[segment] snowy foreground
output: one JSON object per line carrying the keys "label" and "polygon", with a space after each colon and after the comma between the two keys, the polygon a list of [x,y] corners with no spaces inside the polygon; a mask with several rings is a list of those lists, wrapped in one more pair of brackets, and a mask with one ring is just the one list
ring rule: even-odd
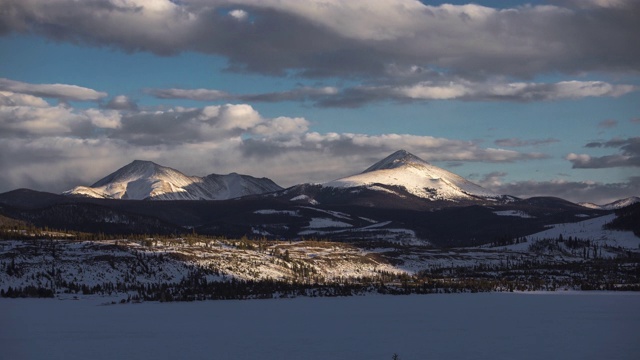
{"label": "snowy foreground", "polygon": [[346,359],[391,359],[396,352],[401,360],[418,359],[637,359],[640,352],[640,293],[557,292],[553,293],[506,293],[405,296],[372,296],[339,298],[299,298],[293,299],[175,303],[146,302],[141,304],[105,305],[107,298],[91,297],[76,300],[40,299],[0,299],[0,359]]}

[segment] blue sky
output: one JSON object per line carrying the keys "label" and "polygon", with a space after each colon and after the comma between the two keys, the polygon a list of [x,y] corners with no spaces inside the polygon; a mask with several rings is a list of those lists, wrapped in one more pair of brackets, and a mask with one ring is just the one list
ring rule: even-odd
{"label": "blue sky", "polygon": [[473,5],[463,1],[333,1],[99,0],[77,3],[70,0],[6,1],[7,10],[0,15],[0,155],[0,192],[22,187],[58,193],[79,184],[87,185],[135,159],[148,159],[193,175],[236,172],[269,177],[284,187],[304,182],[324,182],[361,171],[375,161],[401,148],[498,192],[524,197],[546,195],[600,203],[640,194],[640,53],[636,34],[640,32],[640,4],[630,0],[476,1]]}

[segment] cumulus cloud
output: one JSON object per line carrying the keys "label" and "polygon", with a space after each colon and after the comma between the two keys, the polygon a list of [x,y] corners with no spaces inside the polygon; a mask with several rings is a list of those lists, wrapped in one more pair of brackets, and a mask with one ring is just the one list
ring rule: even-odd
{"label": "cumulus cloud", "polygon": [[26,94],[23,94],[5,91],[0,91],[0,105],[9,106],[19,106],[42,107],[46,107],[50,105],[42,98]]}
{"label": "cumulus cloud", "polygon": [[109,129],[116,129],[122,126],[120,113],[116,111],[101,111],[94,109],[89,109],[84,112],[88,117],[91,124],[98,128]]}
{"label": "cumulus cloud", "polygon": [[593,156],[586,154],[581,154],[569,153],[566,157],[572,164],[573,168],[587,169],[621,167],[636,167],[640,166],[640,137],[635,137],[624,139],[614,139],[604,142],[591,142],[586,145],[587,148],[619,148],[620,154],[601,156]]}
{"label": "cumulus cloud", "polygon": [[249,14],[245,11],[241,9],[236,9],[229,12],[229,15],[239,21],[244,21],[248,19]]}
{"label": "cumulus cloud", "polygon": [[125,95],[119,95],[112,98],[105,106],[103,107],[107,109],[120,110],[137,110],[138,108],[137,103]]}
{"label": "cumulus cloud", "polygon": [[[585,71],[633,72],[640,68],[640,49],[633,47],[640,29],[637,19],[640,2],[627,0],[558,1],[558,6],[542,5],[498,9],[475,5],[428,5],[416,0],[391,0],[382,2],[323,0],[304,1],[290,0],[156,0],[152,1],[132,0],[77,1],[73,0],[4,0],[3,7],[11,10],[0,13],[0,33],[22,32],[36,34],[56,40],[99,46],[112,46],[128,51],[148,51],[164,55],[193,51],[224,56],[230,60],[230,69],[282,75],[292,71],[304,76],[361,76],[378,78],[387,75],[388,66],[440,68],[465,76],[505,75],[526,78],[539,74],[557,72],[572,74]],[[239,21],[247,18],[249,12],[253,21]]]}
{"label": "cumulus cloud", "polygon": [[107,93],[101,92],[91,89],[75,85],[61,84],[32,84],[8,79],[4,78],[0,78],[0,90],[5,91],[41,97],[46,97],[55,98],[62,101],[67,101],[71,100],[80,101],[93,101],[101,99],[107,96]]}
{"label": "cumulus cloud", "polygon": [[39,190],[62,191],[79,184],[88,184],[134,159],[150,159],[195,175],[205,175],[211,172],[237,172],[269,177],[286,186],[309,181],[326,181],[359,172],[380,159],[399,149],[406,149],[429,161],[487,162],[498,163],[534,160],[548,158],[546,154],[521,152],[496,148],[485,148],[476,142],[426,136],[399,134],[370,135],[350,133],[320,133],[311,131],[309,121],[303,118],[282,116],[273,118],[264,117],[248,104],[229,104],[191,108],[176,107],[157,110],[134,109],[122,110],[91,108],[74,108],[64,104],[48,105],[29,100],[23,103],[13,102],[0,104],[0,167],[12,170],[0,173],[0,192],[19,187],[32,187]]}

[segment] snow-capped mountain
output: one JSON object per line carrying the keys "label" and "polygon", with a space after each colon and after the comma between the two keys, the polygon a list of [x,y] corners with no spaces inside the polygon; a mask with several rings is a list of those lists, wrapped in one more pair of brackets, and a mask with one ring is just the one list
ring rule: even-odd
{"label": "snow-capped mountain", "polygon": [[602,205],[598,205],[593,203],[586,202],[582,203],[579,203],[579,205],[592,209],[603,210],[614,210],[622,208],[640,202],[640,197],[633,196],[628,198],[622,199],[606,204]]}
{"label": "snow-capped mountain", "polygon": [[502,196],[492,192],[457,175],[438,167],[434,166],[414,155],[404,150],[400,150],[376,163],[361,173],[321,184],[325,187],[343,189],[361,188],[389,192],[394,192],[390,187],[400,187],[410,194],[420,198],[437,201],[449,201],[472,200],[494,200]]}
{"label": "snow-capped mountain", "polygon": [[283,189],[268,178],[255,178],[255,177],[233,173],[226,175],[211,174],[205,177],[188,176],[174,169],[162,166],[150,161],[136,160],[90,186],[78,186],[63,193],[65,195],[79,196],[97,198],[143,200],[143,199],[164,200],[222,200],[257,194],[262,194]]}

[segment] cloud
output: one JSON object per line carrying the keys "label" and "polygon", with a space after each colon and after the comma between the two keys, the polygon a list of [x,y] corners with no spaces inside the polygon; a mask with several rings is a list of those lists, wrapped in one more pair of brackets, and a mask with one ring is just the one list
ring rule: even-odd
{"label": "cloud", "polygon": [[41,97],[46,97],[55,98],[62,101],[67,101],[71,100],[80,101],[95,101],[103,98],[107,96],[107,93],[101,92],[91,89],[74,85],[62,84],[33,84],[21,82],[3,78],[0,78],[0,90],[5,91]]}
{"label": "cloud", "polygon": [[146,92],[158,98],[165,99],[186,99],[200,101],[213,101],[229,99],[233,96],[232,95],[222,91],[210,89],[183,89],[172,88],[168,89],[147,89]]}
{"label": "cloud", "polygon": [[478,184],[486,188],[493,189],[498,188],[503,185],[503,178],[509,175],[505,172],[492,172],[484,175],[478,182]]}
{"label": "cloud", "polygon": [[630,119],[630,121],[631,123],[640,124],[640,117],[636,118],[634,118]]}
{"label": "cloud", "polygon": [[177,168],[189,174],[202,175],[213,172],[221,173],[236,172],[268,177],[285,186],[312,181],[322,182],[357,173],[398,149],[407,149],[429,161],[440,161],[506,163],[548,158],[546,154],[483,147],[476,142],[427,136],[400,134],[369,135],[352,133],[320,133],[310,130],[311,123],[304,118],[280,116],[272,118],[264,117],[248,104],[229,104],[191,108],[176,107],[157,110],[141,109],[74,108],[65,104],[50,105],[29,99],[23,102],[13,101],[0,104],[0,167],[12,170],[0,173],[0,192],[20,187],[30,187],[40,190],[59,192],[80,184],[89,184],[134,159],[146,159]]}
{"label": "cloud", "polygon": [[112,98],[103,108],[117,110],[137,110],[138,108],[137,104],[133,100],[128,97],[124,95],[119,95]]}
{"label": "cloud", "polygon": [[554,2],[562,4],[579,8],[587,9],[592,8],[623,8],[631,5],[633,0],[554,0]]}
{"label": "cloud", "polygon": [[430,82],[425,82],[414,85],[391,89],[401,97],[405,97],[413,99],[436,100],[441,99],[484,100],[538,101],[549,100],[576,99],[586,97],[600,97],[604,96],[615,97],[623,95],[635,90],[635,86],[627,85],[614,85],[599,81],[566,81],[548,84],[544,83],[473,83],[466,81],[444,84],[434,84]]}
{"label": "cloud", "polygon": [[559,142],[560,140],[552,138],[542,139],[524,140],[516,138],[507,138],[505,139],[499,139],[494,141],[495,144],[499,146],[510,147],[516,147],[533,146],[544,145]]}
{"label": "cloud", "polygon": [[88,119],[64,105],[42,107],[21,106],[0,106],[0,138],[4,139],[16,136],[34,137],[48,135],[53,135],[72,134],[77,127]]}
{"label": "cloud", "polygon": [[640,137],[635,137],[626,139],[614,139],[604,142],[593,142],[586,145],[587,148],[619,148],[620,154],[602,156],[598,157],[585,154],[580,154],[570,153],[566,157],[572,164],[572,168],[588,169],[622,167],[636,167],[640,166]]}
{"label": "cloud", "polygon": [[506,183],[500,181],[493,183],[487,182],[481,184],[487,188],[502,194],[507,194],[523,198],[538,196],[552,196],[561,198],[575,202],[592,202],[598,204],[606,204],[616,200],[634,195],[640,194],[640,177],[631,177],[627,182],[615,183],[604,183],[592,181],[585,181],[579,182],[562,180],[542,181],[525,181]]}
{"label": "cloud", "polygon": [[230,101],[255,102],[273,102],[319,100],[338,93],[338,89],[334,87],[311,87],[303,86],[287,91],[253,94],[233,94],[218,90],[212,89],[179,89],[175,88],[165,89],[147,89],[146,92],[158,98],[165,99],[184,99],[200,101],[216,101],[223,100]]}
{"label": "cloud", "polygon": [[229,15],[239,21],[244,21],[248,19],[249,15],[247,12],[241,9],[236,9],[229,12]]}
{"label": "cloud", "polygon": [[415,84],[396,86],[362,86],[346,89],[333,97],[325,97],[318,102],[318,106],[329,107],[360,107],[370,102],[390,100],[401,101],[425,101],[448,100],[479,101],[502,101],[521,102],[544,101],[574,100],[586,97],[618,97],[637,90],[636,86],[628,85],[618,85],[597,81],[567,81],[555,83],[515,83],[473,82],[459,78],[448,82],[441,82],[426,81]]}
{"label": "cloud", "polygon": [[[640,2],[619,0],[559,1],[559,6],[529,5],[500,9],[471,4],[430,6],[416,0],[391,0],[382,2],[322,0],[305,1],[289,0],[157,0],[153,1],[133,0],[78,1],[72,0],[4,0],[3,7],[11,10],[0,13],[0,33],[18,32],[35,34],[55,40],[98,46],[107,46],[129,51],[147,51],[166,56],[190,51],[223,56],[229,60],[231,70],[283,75],[293,72],[303,76],[381,79],[392,75],[388,71],[389,67],[406,68],[417,67],[445,69],[466,78],[493,76],[507,76],[525,79],[540,74],[554,73],[573,74],[584,72],[635,72],[640,66],[640,48],[628,45],[635,43],[640,27],[637,17]],[[421,95],[427,89],[406,89]]]}
{"label": "cloud", "polygon": [[102,111],[94,109],[89,109],[84,112],[88,117],[91,124],[98,128],[107,129],[119,129],[122,125],[122,117],[120,113],[116,111]]}
{"label": "cloud", "polygon": [[26,94],[15,93],[6,91],[0,91],[0,105],[7,106],[19,106],[42,107],[46,107],[50,105],[42,98]]}
{"label": "cloud", "polygon": [[608,120],[604,120],[598,123],[598,127],[607,129],[616,127],[618,124],[618,122],[616,120],[612,119],[606,119]]}
{"label": "cloud", "polygon": [[618,85],[595,81],[582,82],[578,81],[568,81],[556,83],[515,83],[473,82],[457,78],[455,80],[434,82],[426,81],[417,84],[393,86],[387,85],[373,85],[352,87],[341,90],[336,87],[311,87],[303,86],[287,91],[252,94],[233,94],[214,89],[147,89],[146,92],[160,99],[185,99],[201,101],[231,101],[254,102],[310,101],[321,107],[341,107],[352,108],[359,107],[371,102],[386,101],[392,100],[401,102],[412,101],[458,100],[469,101],[514,101],[518,102],[572,100],[587,97],[617,97],[637,90],[635,86],[618,84]]}

